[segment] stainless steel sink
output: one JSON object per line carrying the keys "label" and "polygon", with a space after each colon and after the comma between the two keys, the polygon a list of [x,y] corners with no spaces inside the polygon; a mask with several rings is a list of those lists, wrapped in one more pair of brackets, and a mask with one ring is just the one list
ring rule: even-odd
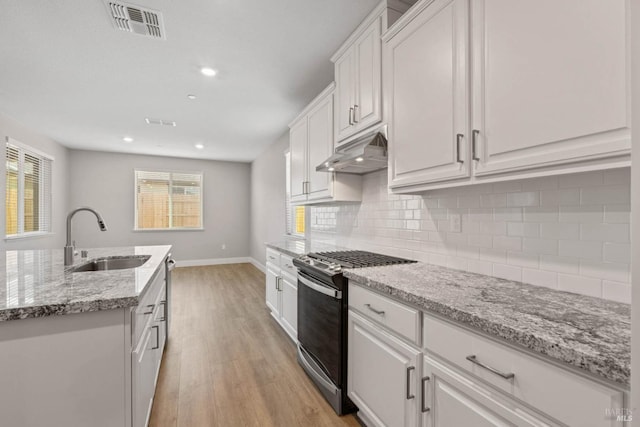
{"label": "stainless steel sink", "polygon": [[94,259],[88,262],[69,269],[70,272],[83,272],[94,271],[115,270],[135,268],[141,266],[149,260],[150,255],[134,255],[130,256],[115,256],[99,258]]}

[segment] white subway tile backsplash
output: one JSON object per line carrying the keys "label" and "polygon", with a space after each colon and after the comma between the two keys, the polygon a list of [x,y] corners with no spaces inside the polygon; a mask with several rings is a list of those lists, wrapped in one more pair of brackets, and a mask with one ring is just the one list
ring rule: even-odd
{"label": "white subway tile backsplash", "polygon": [[513,236],[528,237],[539,237],[540,233],[540,225],[537,223],[510,222],[509,222],[507,225],[507,235]]}
{"label": "white subway tile backsplash", "polygon": [[541,207],[524,207],[524,222],[554,222],[558,221],[559,215],[559,211],[557,207],[551,207],[545,206]]}
{"label": "white subway tile backsplash", "polygon": [[544,223],[540,224],[540,237],[547,239],[580,239],[580,224],[564,223],[559,223],[555,222],[553,223]]}
{"label": "white subway tile backsplash", "polygon": [[502,279],[517,281],[522,281],[522,268],[520,267],[502,264],[494,264],[493,269],[493,275],[499,278],[504,278]]}
{"label": "white subway tile backsplash", "polygon": [[518,193],[507,193],[506,200],[508,208],[509,207],[539,206],[540,202],[540,192],[520,192]]}
{"label": "white subway tile backsplash", "polygon": [[549,271],[539,270],[535,269],[523,268],[522,273],[522,281],[530,284],[552,288],[557,288],[558,282],[558,273]]}
{"label": "white subway tile backsplash", "polygon": [[538,254],[557,255],[559,250],[558,245],[558,241],[554,239],[527,238],[523,238],[523,246],[522,251],[526,253],[533,254]]}
{"label": "white subway tile backsplash", "polygon": [[497,249],[504,249],[508,251],[518,251],[522,250],[522,238],[518,237],[504,236],[493,236],[493,247]]}
{"label": "white subway tile backsplash", "polygon": [[592,277],[614,281],[623,282],[629,282],[629,264],[589,261],[581,261],[580,266],[580,274],[583,276]]}
{"label": "white subway tile backsplash", "polygon": [[570,240],[559,240],[559,250],[558,254],[562,256],[573,257],[589,260],[597,261],[602,259],[603,246],[601,242],[580,241]]}
{"label": "white subway tile backsplash", "polygon": [[630,229],[629,224],[583,224],[581,227],[581,240],[609,242],[628,242],[630,237]]}
{"label": "white subway tile backsplash", "polygon": [[630,283],[625,283],[603,280],[602,285],[603,298],[615,301],[624,303],[631,304],[631,295],[632,289]]}
{"label": "white subway tile backsplash", "polygon": [[630,244],[618,243],[604,243],[604,249],[603,260],[609,262],[614,262],[627,264],[631,264],[631,260],[630,257],[631,253],[631,249]]}
{"label": "white subway tile backsplash", "polygon": [[602,281],[598,279],[575,275],[570,275],[559,273],[558,276],[558,288],[559,290],[597,297],[602,297]]}
{"label": "white subway tile backsplash", "polygon": [[[311,215],[309,230],[312,237],[343,246],[410,258],[439,265],[490,275],[626,302],[630,302],[630,213],[629,200],[630,176],[628,168],[443,189],[414,195],[388,194],[386,170],[363,176],[363,203],[310,207]],[[450,232],[450,217],[453,213],[461,215],[462,232]]]}
{"label": "white subway tile backsplash", "polygon": [[572,274],[579,274],[580,268],[580,261],[578,258],[564,257],[552,255],[540,255],[540,269],[544,270],[553,271],[561,273]]}
{"label": "white subway tile backsplash", "polygon": [[618,205],[615,204],[611,205],[604,205],[604,223],[630,223],[631,213],[630,205]]}
{"label": "white subway tile backsplash", "polygon": [[586,205],[592,205],[597,203],[602,204],[628,204],[630,201],[630,192],[628,186],[602,186],[604,187],[590,188],[581,188],[581,204]]}

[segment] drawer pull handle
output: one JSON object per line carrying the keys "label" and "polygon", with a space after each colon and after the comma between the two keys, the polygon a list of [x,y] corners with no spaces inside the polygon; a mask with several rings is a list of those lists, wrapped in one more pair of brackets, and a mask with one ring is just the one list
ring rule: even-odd
{"label": "drawer pull handle", "polygon": [[415,370],[415,366],[411,366],[406,368],[406,399],[409,400],[415,398],[415,395],[411,394],[410,395],[411,390],[410,383],[411,371]]}
{"label": "drawer pull handle", "polygon": [[147,315],[152,314],[155,307],[155,304],[151,304],[146,306],[148,309],[150,306],[151,310],[143,313],[145,315]]}
{"label": "drawer pull handle", "polygon": [[152,326],[152,330],[154,327],[156,330],[156,346],[152,347],[152,350],[159,349],[160,345],[159,338],[159,326],[155,325],[156,326]]}
{"label": "drawer pull handle", "polygon": [[505,373],[501,372],[496,369],[482,363],[478,361],[475,355],[471,355],[466,357],[467,360],[493,373],[503,378],[503,379],[510,380],[514,378],[516,374],[512,373]]}
{"label": "drawer pull handle", "polygon": [[461,143],[464,136],[463,134],[457,134],[456,137],[456,162],[462,164],[465,162],[461,158]]}
{"label": "drawer pull handle", "polygon": [[479,161],[480,159],[477,155],[477,138],[480,132],[479,130],[475,129],[472,132],[472,160]]}
{"label": "drawer pull handle", "polygon": [[421,405],[421,413],[425,413],[430,411],[430,408],[426,406],[425,399],[426,401],[426,382],[430,381],[430,376],[427,376],[422,378],[421,391],[422,398]]}
{"label": "drawer pull handle", "polygon": [[367,304],[364,305],[370,310],[376,314],[380,315],[384,315],[385,313],[386,312],[382,310],[378,310],[372,307],[371,305],[367,303]]}

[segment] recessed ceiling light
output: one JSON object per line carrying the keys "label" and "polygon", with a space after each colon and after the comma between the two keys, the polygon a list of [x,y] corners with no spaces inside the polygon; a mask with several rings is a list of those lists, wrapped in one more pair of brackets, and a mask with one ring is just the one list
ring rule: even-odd
{"label": "recessed ceiling light", "polygon": [[126,136],[124,138],[123,136],[123,141],[129,143],[133,142],[134,139],[132,137]]}
{"label": "recessed ceiling light", "polygon": [[187,97],[188,99],[192,100],[196,99],[196,95],[190,94],[188,94]]}
{"label": "recessed ceiling light", "polygon": [[200,149],[204,149],[204,145],[202,144],[195,144],[195,148]]}
{"label": "recessed ceiling light", "polygon": [[200,70],[203,75],[211,77],[216,75],[217,73],[218,72],[214,69],[209,67],[204,67]]}

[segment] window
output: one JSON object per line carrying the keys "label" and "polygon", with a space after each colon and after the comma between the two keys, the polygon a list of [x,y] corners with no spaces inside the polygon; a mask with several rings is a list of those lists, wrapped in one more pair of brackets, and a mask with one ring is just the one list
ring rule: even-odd
{"label": "window", "polygon": [[5,200],[6,220],[6,238],[27,237],[51,232],[51,170],[53,158],[8,137],[6,145],[6,189]]}
{"label": "window", "polygon": [[290,196],[291,198],[290,159],[290,152],[285,152],[286,174],[286,182],[285,186],[286,190],[285,199],[285,210],[286,214],[285,218],[286,224],[286,234],[304,236],[305,232],[305,206],[299,206],[291,205]]}
{"label": "window", "polygon": [[136,201],[135,222],[135,229],[140,230],[202,229],[202,189],[203,175],[199,172],[172,172],[135,170]]}

